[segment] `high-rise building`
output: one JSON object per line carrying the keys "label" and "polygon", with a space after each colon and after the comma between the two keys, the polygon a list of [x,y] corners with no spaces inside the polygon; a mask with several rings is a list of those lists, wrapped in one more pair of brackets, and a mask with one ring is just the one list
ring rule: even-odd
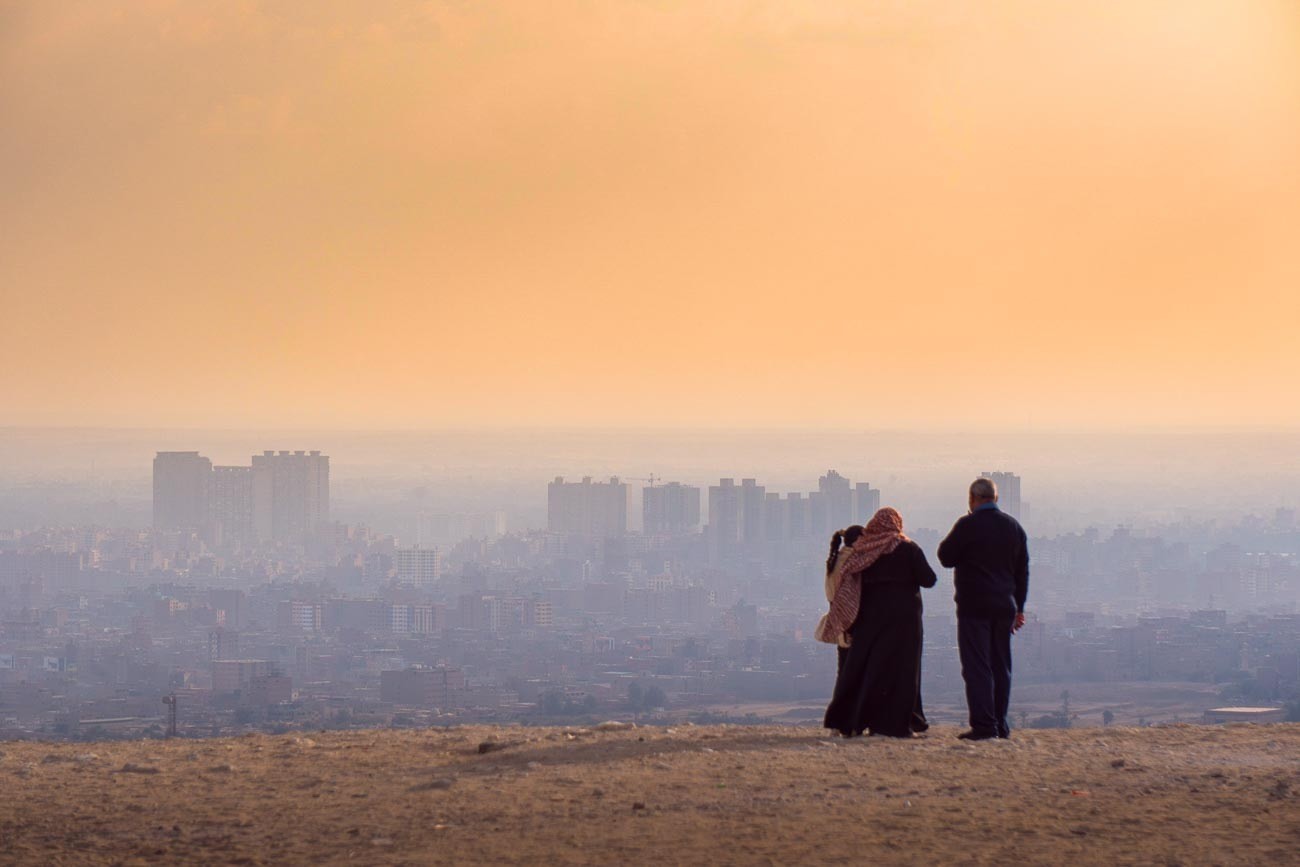
{"label": "high-rise building", "polygon": [[826,496],[819,491],[809,493],[807,498],[808,530],[809,534],[815,538],[828,537],[837,528],[830,527]]}
{"label": "high-rise building", "polygon": [[643,489],[643,532],[647,535],[694,533],[700,526],[701,493],[699,488],[673,482],[659,486],[650,486]]}
{"label": "high-rise building", "polygon": [[785,501],[787,538],[794,540],[801,540],[810,535],[811,530],[810,526],[809,501],[799,493],[788,493]]}
{"label": "high-rise building", "polygon": [[214,544],[228,546],[232,544],[249,545],[255,540],[253,518],[253,488],[251,467],[235,466],[212,466],[209,499],[209,515],[210,537]]}
{"label": "high-rise building", "polygon": [[741,536],[741,489],[736,485],[734,478],[721,478],[718,485],[709,486],[708,503],[708,523],[706,529],[710,555],[715,562],[740,544]]}
{"label": "high-rise building", "polygon": [[764,486],[758,485],[755,479],[743,479],[740,492],[740,530],[741,540],[747,544],[754,544],[764,537],[764,529],[766,490]]}
{"label": "high-rise building", "polygon": [[557,477],[548,486],[548,529],[554,533],[571,533],[598,537],[621,536],[627,533],[628,487],[616,477],[611,477],[608,483],[596,483],[588,476],[578,483],[566,483],[562,477]]}
{"label": "high-rise building", "polygon": [[253,529],[258,540],[300,544],[312,538],[329,519],[329,458],[318,451],[279,451],[266,451],[252,458],[252,483]]}
{"label": "high-rise building", "polygon": [[157,529],[200,529],[208,523],[209,487],[212,467],[211,461],[195,451],[180,452],[158,452],[153,462],[153,526]]}
{"label": "high-rise building", "polygon": [[880,490],[873,488],[868,482],[860,482],[856,484],[854,495],[854,522],[865,525],[879,509],[881,505],[881,499]]}
{"label": "high-rise building", "polygon": [[[243,591],[236,589],[212,588],[207,591],[208,600],[210,607],[217,611],[218,623],[228,629],[237,630],[245,626],[247,601]],[[228,655],[221,658],[232,658]]]}
{"label": "high-rise building", "polygon": [[433,586],[441,576],[441,558],[439,548],[414,548],[398,548],[393,553],[393,564],[395,572],[395,580],[399,583],[422,587]]}
{"label": "high-rise building", "polygon": [[789,523],[784,501],[779,493],[773,492],[766,492],[764,499],[764,538],[772,542],[781,542],[789,538]]}
{"label": "high-rise building", "polygon": [[997,487],[999,507],[1017,520],[1021,519],[1021,478],[1013,472],[983,472],[981,476],[991,479]]}
{"label": "high-rise building", "polygon": [[757,484],[755,479],[743,479],[738,487],[733,478],[722,478],[717,485],[709,487],[709,515],[705,534],[708,542],[710,558],[715,563],[741,553],[743,546],[760,544],[765,537],[769,508],[765,487]]}
{"label": "high-rise building", "polygon": [[854,517],[854,499],[852,485],[849,479],[841,475],[836,470],[828,470],[827,474],[818,479],[818,492],[821,494],[825,510],[824,519],[826,523],[820,528],[826,536],[853,523]]}

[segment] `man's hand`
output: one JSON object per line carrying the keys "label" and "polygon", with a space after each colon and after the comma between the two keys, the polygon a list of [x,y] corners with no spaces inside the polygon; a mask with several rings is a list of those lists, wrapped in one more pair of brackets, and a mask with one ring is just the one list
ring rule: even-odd
{"label": "man's hand", "polygon": [[1011,630],[1013,634],[1017,632],[1025,625],[1026,621],[1025,613],[1016,613]]}

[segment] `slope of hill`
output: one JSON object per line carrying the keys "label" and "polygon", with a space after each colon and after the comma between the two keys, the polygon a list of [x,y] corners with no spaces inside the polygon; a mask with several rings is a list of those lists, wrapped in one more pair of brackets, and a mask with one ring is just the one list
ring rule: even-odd
{"label": "slope of hill", "polygon": [[0,862],[58,864],[155,862],[424,864],[429,863],[796,863],[1295,863],[1300,857],[1300,725],[1017,731],[1010,742],[957,742],[954,729],[937,729],[915,741],[830,739],[814,729],[738,726],[617,729],[465,728],[70,745],[0,743]]}

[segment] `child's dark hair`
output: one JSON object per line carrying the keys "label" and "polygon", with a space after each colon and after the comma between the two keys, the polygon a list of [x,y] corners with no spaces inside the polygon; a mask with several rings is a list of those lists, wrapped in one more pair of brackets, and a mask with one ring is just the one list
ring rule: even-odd
{"label": "child's dark hair", "polygon": [[833,570],[841,545],[853,545],[865,530],[862,525],[853,525],[843,530],[836,531],[831,538],[829,553],[826,566],[826,571],[829,575]]}

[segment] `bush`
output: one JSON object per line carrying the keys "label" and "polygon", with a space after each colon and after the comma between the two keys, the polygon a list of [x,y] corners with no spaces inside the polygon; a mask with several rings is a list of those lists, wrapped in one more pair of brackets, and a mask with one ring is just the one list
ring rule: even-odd
{"label": "bush", "polygon": [[1300,722],[1300,695],[1286,704],[1287,713],[1284,719],[1289,722]]}

